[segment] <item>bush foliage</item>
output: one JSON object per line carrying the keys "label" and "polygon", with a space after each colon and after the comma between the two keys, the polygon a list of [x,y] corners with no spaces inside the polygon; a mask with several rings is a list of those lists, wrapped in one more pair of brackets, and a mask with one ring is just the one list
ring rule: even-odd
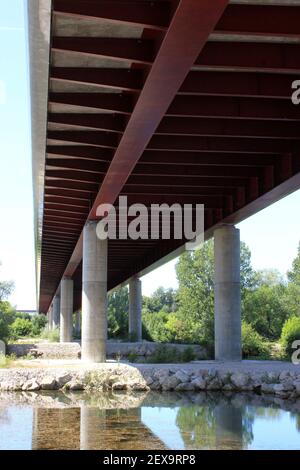
{"label": "bush foliage", "polygon": [[283,326],[280,340],[282,345],[283,351],[287,359],[291,359],[291,357],[295,349],[292,346],[294,341],[300,341],[300,316],[294,316],[288,319],[287,319]]}
{"label": "bush foliage", "polygon": [[269,353],[269,349],[268,344],[264,338],[256,331],[252,325],[244,321],[242,323],[242,351],[244,357],[252,357],[267,356]]}

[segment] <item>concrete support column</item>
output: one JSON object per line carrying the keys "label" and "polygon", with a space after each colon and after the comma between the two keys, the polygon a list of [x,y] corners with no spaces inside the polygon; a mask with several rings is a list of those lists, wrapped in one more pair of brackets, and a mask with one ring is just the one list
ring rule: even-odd
{"label": "concrete support column", "polygon": [[79,337],[81,333],[81,311],[77,311],[75,314],[75,333],[77,337]]}
{"label": "concrete support column", "polygon": [[73,327],[72,323],[73,309],[73,280],[69,278],[63,278],[61,282],[61,288],[60,311],[60,342],[72,342],[72,333]]}
{"label": "concrete support column", "polygon": [[129,337],[131,341],[142,341],[142,295],[141,282],[138,277],[133,277],[129,283]]}
{"label": "concrete support column", "polygon": [[241,360],[241,305],[240,282],[240,231],[233,226],[225,225],[216,229],[214,233],[215,273],[215,359],[222,361],[230,361]]}
{"label": "concrete support column", "polygon": [[216,448],[221,450],[228,449],[229,444],[231,450],[243,450],[243,412],[242,408],[236,407],[229,403],[223,404],[224,403],[215,406],[214,412],[216,423]]}
{"label": "concrete support column", "polygon": [[60,297],[57,295],[56,295],[53,302],[53,328],[59,328],[60,324]]}
{"label": "concrete support column", "polygon": [[96,232],[97,222],[90,222],[85,225],[83,236],[83,270],[82,293],[82,360],[92,362],[106,362],[107,321],[107,240],[101,240],[97,237]]}
{"label": "concrete support column", "polygon": [[51,303],[51,305],[48,312],[48,329],[50,332],[53,328],[53,306]]}

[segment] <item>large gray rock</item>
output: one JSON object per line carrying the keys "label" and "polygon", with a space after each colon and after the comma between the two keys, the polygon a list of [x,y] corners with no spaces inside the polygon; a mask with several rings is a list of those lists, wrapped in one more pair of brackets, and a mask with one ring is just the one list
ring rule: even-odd
{"label": "large gray rock", "polygon": [[249,375],[245,373],[239,372],[235,372],[237,373],[232,374],[231,379],[232,384],[239,390],[242,390],[249,386]]}
{"label": "large gray rock", "polygon": [[300,396],[300,380],[297,380],[293,382],[294,388],[295,386],[295,391],[297,396]]}
{"label": "large gray rock", "polygon": [[282,371],[279,376],[279,380],[282,381],[289,379],[290,379],[290,372],[286,370],[284,371]]}
{"label": "large gray rock", "polygon": [[273,394],[275,393],[274,386],[275,388],[275,384],[266,383],[262,383],[261,388],[261,392],[267,394]]}
{"label": "large gray rock", "polygon": [[61,373],[56,376],[56,381],[59,389],[63,387],[70,381],[71,381],[72,377],[69,373]]}
{"label": "large gray rock", "polygon": [[184,383],[189,382],[190,377],[187,371],[179,370],[175,373],[175,377],[179,380],[180,383]]}
{"label": "large gray rock", "polygon": [[286,385],[282,384],[275,384],[274,386],[274,390],[276,395],[283,398],[287,398],[290,395],[291,391],[286,389]]}
{"label": "large gray rock", "polygon": [[187,383],[182,383],[178,384],[176,388],[175,387],[175,391],[180,391],[178,392],[185,391],[194,391],[195,389],[195,387],[193,383],[191,382],[185,382]]}
{"label": "large gray rock", "polygon": [[1,340],[0,341],[0,355],[1,355],[5,356],[6,354],[6,347],[5,343]]}
{"label": "large gray rock", "polygon": [[42,380],[40,384],[42,390],[55,390],[57,387],[57,383],[54,377],[50,376],[45,376]]}
{"label": "large gray rock", "polygon": [[195,390],[205,390],[207,385],[205,378],[201,377],[197,377],[191,382]]}
{"label": "large gray rock", "polygon": [[75,379],[73,379],[65,385],[66,389],[72,391],[81,391],[85,389],[83,382],[79,380],[74,378]]}
{"label": "large gray rock", "polygon": [[25,382],[22,388],[23,391],[36,391],[40,390],[40,386],[38,382],[34,379],[33,379]]}
{"label": "large gray rock", "polygon": [[161,386],[162,384],[162,389],[163,391],[174,390],[180,382],[180,379],[175,375],[171,375],[173,376],[166,377],[165,380],[162,381]]}

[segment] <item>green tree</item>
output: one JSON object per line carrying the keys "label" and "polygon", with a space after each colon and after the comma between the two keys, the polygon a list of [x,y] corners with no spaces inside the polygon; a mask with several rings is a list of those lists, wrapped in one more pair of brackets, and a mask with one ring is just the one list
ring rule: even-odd
{"label": "green tree", "polygon": [[[209,240],[208,242],[204,243],[200,249],[193,252],[186,252],[180,257],[176,267],[177,277],[179,282],[178,299],[178,311],[175,315],[187,326],[183,329],[189,333],[189,341],[206,345],[209,349],[213,350],[214,334],[214,248],[213,241]],[[251,266],[251,254],[249,249],[242,241],[241,246],[241,282],[242,298],[244,298],[247,290],[254,289],[257,284],[257,280],[256,275]]]}
{"label": "green tree", "polygon": [[159,287],[150,297],[143,296],[143,306],[147,311],[154,312],[158,312],[161,310],[168,312],[172,312],[176,310],[177,305],[176,304],[176,290],[171,288],[165,289],[163,287]]}
{"label": "green tree", "polygon": [[10,330],[11,336],[17,338],[17,337],[21,337],[28,336],[32,334],[32,323],[30,320],[22,318],[16,318],[14,322],[10,325]]}
{"label": "green tree", "polygon": [[252,325],[259,334],[271,340],[279,339],[283,325],[289,314],[285,301],[286,287],[284,284],[272,284],[270,285],[263,284],[255,290],[249,290],[245,295],[243,305],[243,319],[248,323]]}
{"label": "green tree", "polygon": [[129,308],[128,295],[128,289],[126,286],[118,289],[109,295],[108,300],[108,333],[110,337],[115,338],[128,338],[128,312]]}
{"label": "green tree", "polygon": [[297,255],[292,264],[292,268],[287,274],[289,282],[290,282],[300,287],[300,242],[299,242]]}
{"label": "green tree", "polygon": [[47,322],[47,317],[44,315],[35,315],[31,318],[32,328],[32,334],[35,336],[39,336],[46,326]]}
{"label": "green tree", "polygon": [[10,333],[10,326],[13,322],[15,318],[15,312],[11,305],[6,301],[1,301],[0,304],[0,339],[6,341],[9,339]]}
{"label": "green tree", "polygon": [[[0,302],[2,302],[6,300],[12,292],[14,287],[14,283],[11,281],[0,281]],[[0,261],[0,265],[1,267],[1,263]]]}

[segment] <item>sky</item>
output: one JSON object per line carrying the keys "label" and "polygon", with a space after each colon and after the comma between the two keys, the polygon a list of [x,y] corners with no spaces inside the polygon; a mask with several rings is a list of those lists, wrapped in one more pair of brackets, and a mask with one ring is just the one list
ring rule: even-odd
{"label": "sky", "polygon": [[[20,309],[35,309],[36,305],[33,210],[31,151],[30,106],[26,22],[24,4],[23,0],[0,0],[0,262],[0,279],[15,281],[15,290],[9,300]],[[252,253],[252,264],[255,269],[275,268],[285,275],[296,255],[300,236],[300,190],[238,225],[241,231],[241,239],[247,243]],[[161,268],[143,277],[143,293],[148,296],[158,287],[177,287],[174,260]]]}

